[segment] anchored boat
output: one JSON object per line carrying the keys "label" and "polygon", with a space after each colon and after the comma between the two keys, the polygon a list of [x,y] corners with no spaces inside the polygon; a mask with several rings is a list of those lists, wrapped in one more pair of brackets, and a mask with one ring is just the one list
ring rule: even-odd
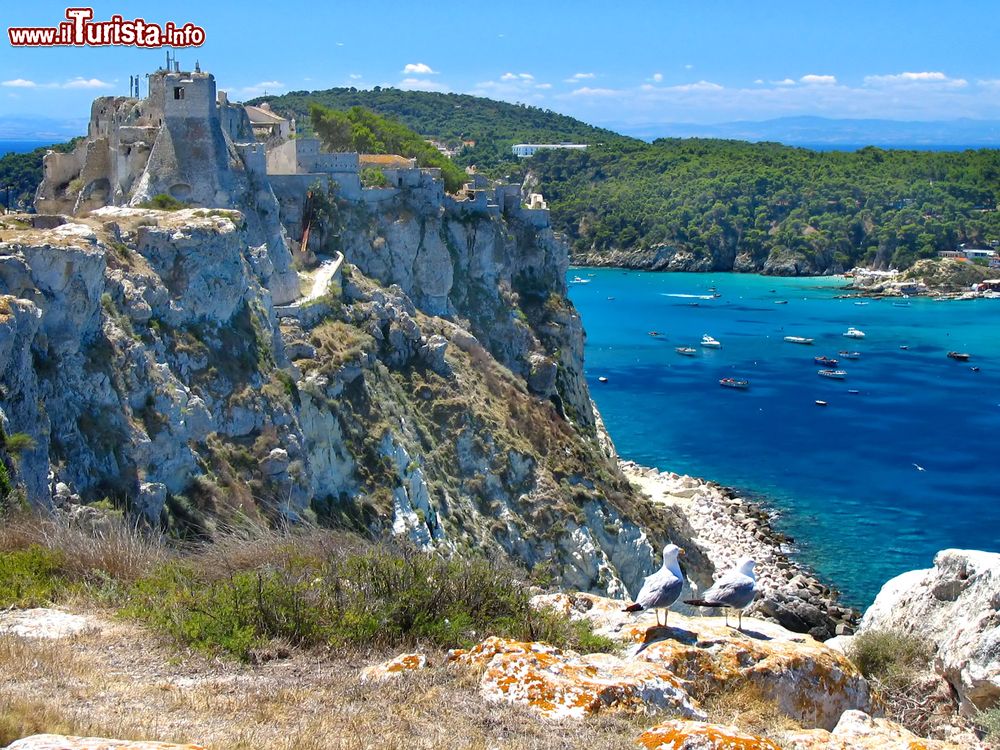
{"label": "anchored boat", "polygon": [[859,359],[861,355],[860,352],[854,351],[839,351],[838,354],[841,358],[855,360]]}
{"label": "anchored boat", "polygon": [[748,389],[749,385],[749,381],[745,379],[741,379],[729,377],[719,379],[719,384],[724,387],[738,389]]}
{"label": "anchored boat", "polygon": [[809,338],[797,336],[785,336],[783,340],[790,343],[794,343],[798,344],[809,345],[813,344],[814,340],[813,338]]}
{"label": "anchored boat", "polygon": [[814,363],[820,365],[831,368],[835,368],[838,364],[838,360],[829,357],[823,356],[814,357]]}
{"label": "anchored boat", "polygon": [[681,355],[688,356],[694,356],[697,354],[697,350],[691,347],[676,347],[675,352]]}
{"label": "anchored boat", "polygon": [[958,361],[968,361],[970,358],[970,354],[955,351],[951,351],[947,353],[947,357],[954,359]]}
{"label": "anchored boat", "polygon": [[818,371],[818,375],[829,378],[842,380],[846,378],[847,373],[843,370],[824,369]]}
{"label": "anchored boat", "polygon": [[702,347],[713,348],[721,348],[721,343],[708,334],[704,334],[700,342]]}
{"label": "anchored boat", "polygon": [[857,339],[861,339],[865,338],[865,333],[862,331],[854,327],[849,327],[847,331],[842,336]]}

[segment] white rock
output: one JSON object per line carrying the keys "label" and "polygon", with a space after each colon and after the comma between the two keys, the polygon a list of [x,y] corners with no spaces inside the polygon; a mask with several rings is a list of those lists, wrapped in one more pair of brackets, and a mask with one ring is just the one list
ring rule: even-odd
{"label": "white rock", "polygon": [[988,708],[1000,700],[1000,554],[948,548],[935,555],[934,568],[907,572],[887,582],[863,617],[859,633],[882,630],[896,630],[916,634],[933,642],[937,649],[934,666],[937,672],[951,684],[958,694],[962,712],[968,716],[978,708]]}

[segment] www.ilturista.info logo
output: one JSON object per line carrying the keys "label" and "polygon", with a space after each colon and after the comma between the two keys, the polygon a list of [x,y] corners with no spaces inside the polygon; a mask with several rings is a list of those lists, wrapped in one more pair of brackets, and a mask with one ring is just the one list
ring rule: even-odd
{"label": "www.ilturista.info logo", "polygon": [[92,8],[75,7],[65,9],[66,20],[52,27],[8,27],[10,45],[20,47],[71,46],[132,46],[149,48],[166,46],[177,47],[194,47],[202,45],[206,39],[204,29],[192,23],[180,25],[170,22],[161,25],[138,18],[129,21],[118,15],[112,15],[109,21],[93,22],[94,12]]}

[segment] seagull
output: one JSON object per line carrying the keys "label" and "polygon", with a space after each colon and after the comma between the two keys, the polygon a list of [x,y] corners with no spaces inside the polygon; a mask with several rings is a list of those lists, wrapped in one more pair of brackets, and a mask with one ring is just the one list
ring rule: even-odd
{"label": "seagull", "polygon": [[728,627],[728,609],[737,609],[739,619],[737,629],[742,632],[742,610],[754,601],[757,591],[756,580],[753,573],[755,562],[752,558],[745,557],[740,560],[736,566],[721,577],[699,599],[685,600],[686,604],[705,607],[725,607],[726,626]]}
{"label": "seagull", "polygon": [[926,469],[918,464],[913,462],[913,466],[919,471],[926,471]]}
{"label": "seagull", "polygon": [[663,626],[666,627],[669,608],[680,596],[684,583],[684,577],[678,563],[678,556],[684,554],[684,550],[673,544],[667,544],[663,550],[663,563],[661,569],[646,578],[634,603],[622,610],[631,613],[653,609],[657,619],[657,626],[660,626],[658,612],[661,608],[665,610]]}

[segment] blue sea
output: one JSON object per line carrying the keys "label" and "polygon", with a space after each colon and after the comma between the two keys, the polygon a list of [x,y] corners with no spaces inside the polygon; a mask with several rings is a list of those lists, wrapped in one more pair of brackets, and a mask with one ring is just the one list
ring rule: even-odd
{"label": "blue sea", "polygon": [[[904,571],[930,566],[937,550],[950,547],[1000,550],[1000,300],[938,302],[915,298],[898,307],[892,301],[839,299],[845,281],[827,278],[786,279],[738,274],[649,273],[616,269],[571,269],[568,275],[590,281],[569,286],[587,333],[586,370],[590,388],[621,456],[642,464],[712,479],[757,497],[779,513],[778,527],[795,538],[799,556],[856,606],[867,607],[886,580]],[[818,377],[814,355],[835,357],[848,376],[842,381]],[[748,391],[721,388],[718,379],[727,376],[747,378],[751,385]],[[706,332],[722,342],[721,350],[703,349],[698,342]],[[812,347],[786,343],[786,334],[815,338]],[[850,325],[865,331],[866,339],[856,340],[841,336]],[[967,364],[945,357],[951,349],[972,354]],[[695,346],[697,357],[678,356],[676,346]],[[840,350],[860,351],[861,359],[850,361],[838,356]]]}
{"label": "blue sea", "polygon": [[0,157],[10,152],[19,153],[25,153],[42,146],[50,145],[55,141],[21,140],[0,140]]}

